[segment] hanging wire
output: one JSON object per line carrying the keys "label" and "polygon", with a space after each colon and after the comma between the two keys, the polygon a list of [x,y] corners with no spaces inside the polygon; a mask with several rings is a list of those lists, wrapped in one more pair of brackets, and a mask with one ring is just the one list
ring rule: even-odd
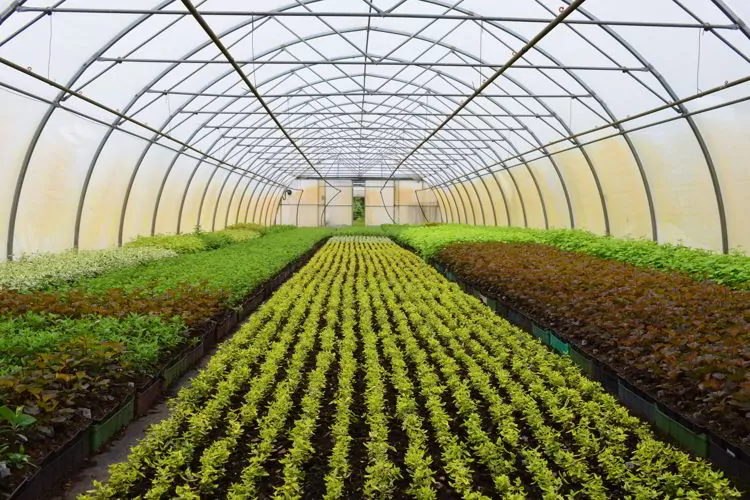
{"label": "hanging wire", "polygon": [[48,50],[47,73],[47,78],[50,79],[52,55],[53,47],[53,38],[52,15],[50,12],[49,16],[49,31]]}
{"label": "hanging wire", "polygon": [[253,86],[257,85],[257,79],[255,74],[256,70],[255,60],[256,58],[254,38],[255,40],[255,18],[253,17],[251,24],[251,44],[252,66],[252,76]]}
{"label": "hanging wire", "polygon": [[568,127],[570,129],[572,129],[573,106],[573,103],[575,98],[571,96],[569,103],[569,108]]}
{"label": "hanging wire", "polygon": [[697,55],[696,78],[696,93],[700,93],[700,74],[702,54],[702,39],[705,31],[701,29],[698,32],[698,46]]}
{"label": "hanging wire", "polygon": [[484,24],[483,19],[480,23],[479,51],[479,65],[478,69],[479,75],[479,85],[483,84],[483,66],[484,61],[483,56],[483,46]]}

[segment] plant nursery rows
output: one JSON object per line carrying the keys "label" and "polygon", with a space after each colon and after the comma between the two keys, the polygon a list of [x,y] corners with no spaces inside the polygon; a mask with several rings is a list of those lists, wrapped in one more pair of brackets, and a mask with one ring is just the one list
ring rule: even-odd
{"label": "plant nursery rows", "polygon": [[531,317],[536,324],[562,337],[580,352],[597,361],[696,428],[705,429],[748,454],[750,446],[750,258],[740,254],[722,255],[676,245],[658,245],[653,242],[602,237],[580,231],[558,230],[549,231],[514,228],[488,228],[446,225],[435,227],[389,226],[386,232],[456,275],[461,281]]}
{"label": "plant nursery rows", "polygon": [[207,365],[172,401],[170,417],[151,427],[124,462],[111,466],[109,479],[90,492],[86,498],[447,498],[735,498],[741,494],[708,463],[655,438],[649,427],[626,410],[597,383],[588,380],[568,358],[555,355],[534,338],[503,321],[477,299],[463,292],[415,255],[383,237],[333,237],[304,268],[283,285],[216,354]]}
{"label": "plant nursery rows", "polygon": [[527,243],[467,243],[448,246],[437,254],[437,259],[467,281],[527,313],[592,356],[603,362],[640,389],[654,395],[661,402],[746,449],[750,449],[750,383],[746,376],[750,355],[747,335],[750,322],[750,292],[728,289],[720,285],[699,282],[682,275],[635,267],[629,264],[563,251],[550,246]]}
{"label": "plant nursery rows", "polygon": [[203,336],[234,314],[234,310],[266,282],[333,232],[326,229],[293,229],[288,227],[262,229],[263,236],[245,227],[218,232],[139,239],[137,248],[45,255],[0,265],[0,386],[0,498],[8,494],[81,433],[105,419],[137,391],[157,384],[171,362],[200,347]]}

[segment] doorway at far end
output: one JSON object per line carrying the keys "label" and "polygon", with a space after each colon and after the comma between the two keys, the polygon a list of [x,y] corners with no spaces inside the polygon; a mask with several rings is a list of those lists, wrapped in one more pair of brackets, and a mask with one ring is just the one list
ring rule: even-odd
{"label": "doorway at far end", "polygon": [[365,200],[364,196],[354,196],[352,203],[353,216],[352,218],[353,222],[353,226],[365,226]]}

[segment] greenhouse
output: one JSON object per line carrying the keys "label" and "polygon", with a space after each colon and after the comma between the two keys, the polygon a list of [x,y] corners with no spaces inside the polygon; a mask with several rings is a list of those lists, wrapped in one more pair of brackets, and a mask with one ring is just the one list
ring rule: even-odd
{"label": "greenhouse", "polygon": [[278,0],[247,2],[226,0],[0,0],[0,417],[0,499],[361,499],[750,498],[750,68],[750,3],[746,0]]}

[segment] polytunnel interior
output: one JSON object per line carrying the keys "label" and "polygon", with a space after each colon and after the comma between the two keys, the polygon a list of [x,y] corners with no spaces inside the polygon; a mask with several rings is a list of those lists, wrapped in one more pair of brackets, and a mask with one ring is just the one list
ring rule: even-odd
{"label": "polytunnel interior", "polygon": [[439,222],[586,229],[596,233],[681,243],[722,252],[750,247],[750,231],[744,218],[750,207],[750,4],[742,0],[513,1],[453,0],[273,0],[251,5],[227,0],[184,1],[0,0],[0,240],[7,246],[4,255],[119,246],[139,235],[188,232],[196,226],[215,230],[239,222],[310,225],[335,224],[348,209],[356,185],[366,194],[370,224]]}

